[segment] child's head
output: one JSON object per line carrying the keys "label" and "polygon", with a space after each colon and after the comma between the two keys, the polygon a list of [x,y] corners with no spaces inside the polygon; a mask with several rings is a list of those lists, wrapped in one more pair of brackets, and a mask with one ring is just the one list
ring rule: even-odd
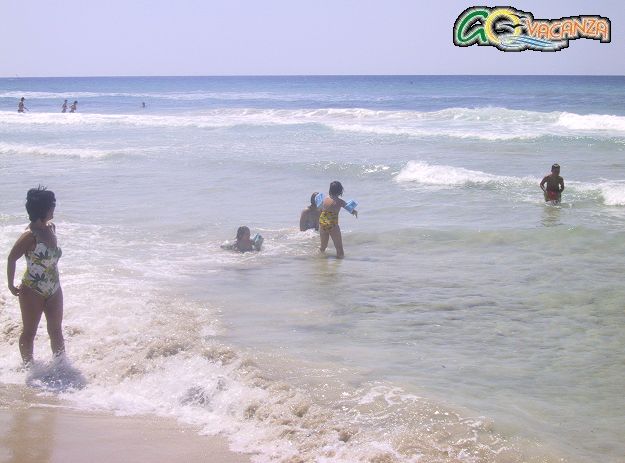
{"label": "child's head", "polygon": [[316,198],[319,193],[317,192],[313,192],[311,196],[310,201],[311,206],[316,207]]}
{"label": "child's head", "polygon": [[554,163],[551,168],[551,172],[554,174],[558,175],[560,171],[560,167],[559,164],[555,163]]}
{"label": "child's head", "polygon": [[236,239],[239,240],[245,238],[249,239],[250,237],[250,229],[246,226],[242,226],[237,229]]}
{"label": "child's head", "polygon": [[334,181],[330,184],[329,193],[332,196],[341,196],[343,193],[343,188],[342,184],[338,181]]}

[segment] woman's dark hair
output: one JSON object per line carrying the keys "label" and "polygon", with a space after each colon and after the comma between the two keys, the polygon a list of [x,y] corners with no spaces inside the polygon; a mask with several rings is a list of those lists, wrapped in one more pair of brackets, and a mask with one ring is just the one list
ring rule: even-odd
{"label": "woman's dark hair", "polygon": [[237,239],[241,239],[243,237],[244,233],[248,232],[249,234],[250,230],[247,226],[242,226],[238,228],[236,236]]}
{"label": "woman's dark hair", "polygon": [[330,195],[337,196],[341,196],[343,193],[343,188],[342,184],[338,181],[334,181],[330,184],[329,193]]}
{"label": "woman's dark hair", "polygon": [[37,188],[30,189],[27,193],[26,209],[30,220],[32,222],[45,219],[45,218],[52,207],[56,205],[56,201],[54,193],[41,186]]}
{"label": "woman's dark hair", "polygon": [[316,207],[316,197],[319,193],[317,192],[313,192],[310,199],[310,205],[314,207]]}

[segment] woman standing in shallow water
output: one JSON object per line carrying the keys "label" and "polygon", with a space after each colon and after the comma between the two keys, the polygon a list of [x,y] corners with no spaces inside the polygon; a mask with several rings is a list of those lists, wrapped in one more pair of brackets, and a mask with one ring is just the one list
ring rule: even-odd
{"label": "woman standing in shallow water", "polygon": [[[25,365],[33,362],[33,344],[42,313],[45,314],[52,352],[56,356],[63,354],[65,350],[62,330],[63,308],[63,294],[61,289],[57,264],[62,252],[58,245],[54,225],[51,221],[53,217],[56,203],[54,192],[39,187],[28,191],[26,206],[30,221],[28,228],[17,240],[8,257],[7,267],[8,287],[12,294],[19,297],[23,326],[19,341],[20,352]],[[23,256],[26,260],[27,268],[19,287],[14,286],[16,261]]]}

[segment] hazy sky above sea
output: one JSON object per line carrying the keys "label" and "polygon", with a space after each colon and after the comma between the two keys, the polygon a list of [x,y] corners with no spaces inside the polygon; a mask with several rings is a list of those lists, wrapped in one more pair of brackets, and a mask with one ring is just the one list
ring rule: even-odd
{"label": "hazy sky above sea", "polygon": [[[416,74],[625,74],[625,8],[620,0],[497,1],[345,0],[105,0],[0,0],[2,23],[0,30],[0,76],[221,75]],[[504,53],[493,47],[455,47],[452,41],[453,23],[463,10],[474,5],[509,5],[534,14],[535,18],[546,19],[588,14],[607,16],[612,21],[612,44],[583,39],[571,41],[568,49],[555,53],[534,52]]]}

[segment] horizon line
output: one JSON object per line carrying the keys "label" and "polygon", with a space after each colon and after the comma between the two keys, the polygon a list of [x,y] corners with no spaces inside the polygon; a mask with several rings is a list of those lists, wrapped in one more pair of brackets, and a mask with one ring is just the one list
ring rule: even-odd
{"label": "horizon line", "polygon": [[221,78],[250,77],[258,78],[263,77],[273,78],[278,77],[378,77],[625,77],[625,74],[217,74],[209,75],[195,74],[183,75],[87,75],[65,76],[58,75],[46,76],[42,75],[24,76],[17,75],[11,76],[0,76],[0,79],[9,79],[66,78],[164,78],[205,77],[210,78],[217,77]]}

